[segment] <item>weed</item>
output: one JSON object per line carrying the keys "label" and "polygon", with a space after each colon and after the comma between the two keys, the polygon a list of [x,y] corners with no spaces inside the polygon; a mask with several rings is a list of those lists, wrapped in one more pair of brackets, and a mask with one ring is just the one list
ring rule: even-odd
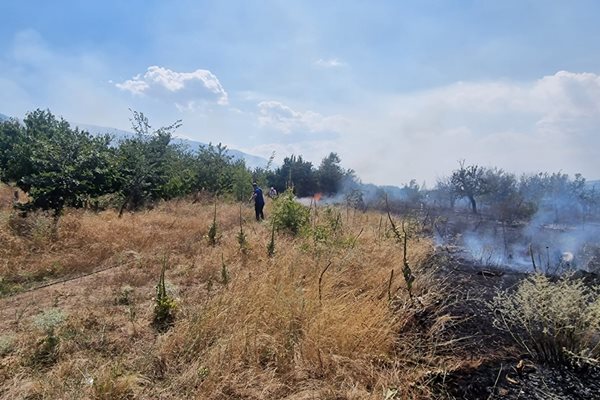
{"label": "weed", "polygon": [[275,253],[275,224],[272,224],[271,234],[271,238],[268,245],[267,246],[267,253],[268,257],[273,257]]}
{"label": "weed", "polygon": [[14,347],[15,339],[13,336],[3,335],[1,336],[0,337],[0,357],[7,355],[13,351]]}
{"label": "weed", "polygon": [[581,280],[572,280],[565,276],[554,283],[545,276],[538,274],[523,281],[513,293],[502,292],[493,299],[491,305],[496,315],[495,324],[501,329],[509,332],[518,345],[538,360],[549,363],[573,365],[586,360],[597,363],[600,356],[600,287],[587,287]]}
{"label": "weed", "polygon": [[248,244],[246,236],[243,229],[242,207],[240,203],[239,216],[239,221],[240,229],[237,238],[239,246],[241,252],[245,254],[247,252],[248,248]]}
{"label": "weed", "polygon": [[217,223],[216,218],[217,214],[216,209],[216,202],[215,200],[214,208],[213,221],[209,229],[208,235],[208,239],[209,245],[214,246],[217,244]]}
{"label": "weed", "polygon": [[38,344],[31,361],[32,365],[38,365],[47,366],[52,364],[57,360],[58,354],[59,337],[56,334],[56,329],[66,320],[66,316],[64,312],[57,308],[52,308],[43,312],[34,318],[34,325],[39,329],[43,331],[45,335]]}
{"label": "weed", "polygon": [[412,299],[412,285],[415,279],[407,259],[407,250],[408,234],[406,230],[405,223],[403,220],[402,225],[402,234],[398,229],[391,217],[391,216],[387,202],[387,198],[386,196],[387,215],[390,222],[392,231],[398,242],[402,242],[403,246],[403,266],[402,270],[404,279],[407,286],[407,289],[410,296]]}
{"label": "weed", "polygon": [[165,282],[165,273],[168,263],[165,257],[157,286],[157,294],[155,300],[154,314],[153,321],[153,325],[157,331],[164,332],[173,326],[175,320],[176,302],[167,292]]}
{"label": "weed", "polygon": [[222,259],[221,278],[221,283],[226,286],[227,286],[230,280],[229,273],[226,265],[224,261],[223,255],[222,254]]}
{"label": "weed", "polygon": [[128,285],[122,285],[117,296],[116,303],[118,305],[131,305],[133,300],[132,297],[134,290],[132,286]]}

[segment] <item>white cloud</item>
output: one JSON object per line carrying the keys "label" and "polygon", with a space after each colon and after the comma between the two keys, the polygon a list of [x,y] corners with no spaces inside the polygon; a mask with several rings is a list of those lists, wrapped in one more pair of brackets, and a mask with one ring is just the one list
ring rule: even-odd
{"label": "white cloud", "polygon": [[342,117],[338,115],[328,116],[324,116],[316,112],[310,110],[302,112],[294,110],[288,106],[276,101],[263,101],[258,103],[259,113],[258,120],[261,127],[271,128],[286,134],[298,133],[339,132],[343,130],[347,121]]}
{"label": "white cloud", "polygon": [[143,75],[139,74],[135,76],[131,79],[115,85],[119,89],[124,90],[136,95],[144,94],[161,98],[166,98],[174,101],[179,109],[189,109],[193,108],[198,104],[204,101],[215,101],[220,105],[228,105],[228,95],[216,76],[210,71],[201,69],[191,72],[177,72],[163,67],[155,66],[150,66]]}
{"label": "white cloud", "polygon": [[314,65],[321,68],[337,68],[346,66],[346,63],[341,61],[340,60],[336,58],[324,59],[320,58],[314,62]]}

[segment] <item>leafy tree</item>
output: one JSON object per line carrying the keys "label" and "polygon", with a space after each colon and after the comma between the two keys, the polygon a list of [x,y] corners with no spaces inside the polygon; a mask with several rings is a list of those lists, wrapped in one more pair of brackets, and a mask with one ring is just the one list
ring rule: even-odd
{"label": "leafy tree", "polygon": [[145,115],[141,112],[133,111],[132,127],[137,136],[125,139],[118,145],[117,166],[119,185],[118,191],[123,199],[119,214],[121,216],[125,208],[137,209],[148,201],[159,199],[164,193],[165,186],[168,182],[167,169],[167,163],[169,152],[173,150],[169,146],[173,132],[182,125],[180,120],[170,125],[153,131]]}
{"label": "leafy tree", "polygon": [[299,197],[311,196],[318,191],[318,181],[312,163],[303,160],[302,156],[291,155],[285,158],[282,166],[276,169],[274,173],[268,177],[269,185],[275,187],[279,193],[283,193],[288,188],[293,187],[296,195]]}
{"label": "leafy tree", "polygon": [[216,146],[209,144],[200,148],[197,157],[197,176],[196,189],[208,191],[212,193],[221,194],[232,191],[232,181],[233,169],[231,168],[233,157],[227,153],[227,147],[220,143]]}
{"label": "leafy tree", "polygon": [[58,119],[48,111],[38,110],[27,115],[24,121],[25,127],[22,138],[14,149],[14,170],[11,177],[15,179],[18,187],[29,194],[30,200],[24,207],[28,209],[52,210],[57,221],[65,206],[82,207],[88,199],[105,193],[112,184],[112,172],[111,168],[112,152],[109,147],[110,139],[107,135],[95,137],[86,132],[71,128],[68,122],[63,119]]}
{"label": "leafy tree", "polygon": [[485,174],[485,169],[477,165],[464,166],[464,160],[459,162],[460,168],[452,172],[451,183],[454,192],[460,197],[467,197],[470,202],[473,213],[477,214],[477,208],[476,197],[480,196],[486,193],[487,191],[484,178]]}
{"label": "leafy tree", "polygon": [[322,161],[317,171],[316,172],[318,180],[320,193],[321,192],[327,195],[337,194],[340,189],[346,172],[340,166],[341,159],[337,154],[332,152],[326,157]]}
{"label": "leafy tree", "polygon": [[15,169],[16,165],[15,154],[16,156],[16,150],[19,146],[19,142],[23,139],[24,134],[22,125],[15,119],[10,119],[0,123],[0,181],[7,183],[7,184],[16,179],[14,179],[17,172]]}

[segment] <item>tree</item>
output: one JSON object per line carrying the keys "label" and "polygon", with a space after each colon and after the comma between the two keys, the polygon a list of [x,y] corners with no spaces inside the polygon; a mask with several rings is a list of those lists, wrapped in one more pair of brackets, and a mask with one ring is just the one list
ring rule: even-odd
{"label": "tree", "polygon": [[485,174],[485,169],[477,165],[464,166],[465,161],[463,160],[459,162],[460,168],[452,172],[451,181],[452,188],[459,197],[467,197],[470,202],[473,214],[477,214],[477,208],[476,197],[485,194],[487,191],[484,178]]}
{"label": "tree", "polygon": [[341,159],[336,153],[332,152],[323,159],[316,173],[320,192],[321,192],[327,195],[334,195],[340,190],[345,174],[344,170],[340,167]]}
{"label": "tree", "polygon": [[148,201],[158,200],[164,194],[164,188],[168,181],[167,172],[168,153],[172,150],[169,146],[173,132],[182,125],[180,120],[170,125],[153,131],[145,115],[141,112],[133,111],[132,128],[137,136],[123,140],[119,145],[117,153],[118,191],[123,199],[119,214],[121,216],[125,208],[137,209]]}
{"label": "tree", "polygon": [[53,210],[57,222],[65,206],[81,207],[91,198],[105,193],[112,184],[112,176],[111,163],[112,153],[109,147],[110,138],[106,136],[94,137],[87,132],[71,128],[68,122],[63,119],[58,119],[48,111],[38,110],[26,115],[24,122],[25,126],[22,138],[13,149],[13,158],[14,170],[10,177],[16,180],[17,186],[29,195],[30,201],[23,206],[26,210],[33,209]]}
{"label": "tree", "polygon": [[312,196],[318,191],[318,181],[312,163],[303,160],[302,156],[291,155],[285,158],[281,167],[277,168],[273,175],[268,176],[269,185],[275,187],[279,193],[283,193],[288,188],[293,187],[296,195],[300,197]]}
{"label": "tree", "polygon": [[223,194],[232,190],[232,179],[233,175],[232,162],[233,157],[227,152],[227,147],[220,143],[215,146],[209,144],[200,148],[197,155],[197,175],[196,190],[205,190],[217,194]]}
{"label": "tree", "polygon": [[23,139],[24,134],[22,125],[15,119],[10,119],[0,123],[0,181],[8,184],[15,179],[17,172],[15,154],[16,156],[16,150],[19,146],[19,142]]}

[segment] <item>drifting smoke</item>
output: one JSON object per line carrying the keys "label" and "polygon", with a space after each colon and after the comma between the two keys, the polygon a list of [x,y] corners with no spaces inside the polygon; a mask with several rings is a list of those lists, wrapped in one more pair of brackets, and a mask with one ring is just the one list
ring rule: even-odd
{"label": "drifting smoke", "polygon": [[527,224],[503,223],[493,219],[461,214],[454,214],[454,221],[448,222],[448,226],[437,229],[434,236],[438,245],[454,244],[465,248],[476,262],[485,266],[504,266],[523,271],[537,270],[553,274],[559,274],[571,269],[578,269],[597,273],[600,269],[600,224],[597,216],[582,214],[580,204],[565,202],[562,198],[550,199],[546,198],[539,210]]}

